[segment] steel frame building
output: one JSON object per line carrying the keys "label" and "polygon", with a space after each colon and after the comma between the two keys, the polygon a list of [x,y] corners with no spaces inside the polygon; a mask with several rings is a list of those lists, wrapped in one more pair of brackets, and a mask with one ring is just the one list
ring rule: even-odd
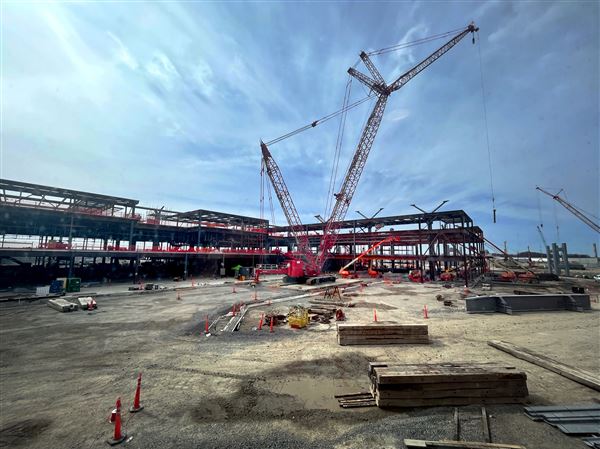
{"label": "steel frame building", "polygon": [[[270,226],[267,220],[201,209],[182,212],[140,206],[138,200],[0,179],[0,261],[31,265],[42,272],[51,264],[58,264],[66,275],[79,275],[85,264],[121,264],[128,260],[132,279],[137,280],[140,263],[144,261],[170,261],[178,264],[181,276],[188,276],[188,263],[199,265],[222,263],[226,267],[240,263],[246,266],[253,266],[258,263],[276,263],[284,261],[283,253],[296,249],[287,227]],[[485,269],[483,233],[463,210],[341,221],[339,235],[328,262],[328,269],[336,269],[373,244],[391,235],[397,240],[382,245],[373,253],[365,257],[378,267],[396,270],[418,269],[426,271],[430,279],[435,279],[441,270],[460,267],[467,268],[467,277],[477,276]],[[324,223],[305,225],[312,246],[317,249]]]}

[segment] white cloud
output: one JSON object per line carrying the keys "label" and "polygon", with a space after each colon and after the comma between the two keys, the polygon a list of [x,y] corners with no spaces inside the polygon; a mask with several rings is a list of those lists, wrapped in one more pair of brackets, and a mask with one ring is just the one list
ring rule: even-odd
{"label": "white cloud", "polygon": [[153,56],[150,62],[147,63],[145,67],[148,74],[149,74],[155,78],[169,91],[173,90],[180,77],[179,73],[169,58],[163,53],[159,51],[156,51]]}
{"label": "white cloud", "polygon": [[117,60],[124,64],[132,70],[137,70],[139,65],[136,59],[132,56],[127,47],[123,44],[121,40],[111,32],[107,32],[108,36],[118,45],[118,49],[116,53]]}
{"label": "white cloud", "polygon": [[410,115],[410,111],[406,109],[398,109],[391,111],[387,112],[385,117],[387,120],[394,121],[400,121],[405,119],[409,117]]}
{"label": "white cloud", "polygon": [[213,72],[211,68],[207,63],[202,61],[198,62],[193,70],[193,77],[201,91],[205,95],[209,97],[211,96],[214,90],[214,85],[212,80],[213,76]]}
{"label": "white cloud", "polygon": [[[411,27],[396,44],[398,45],[405,44],[426,37],[429,32],[429,28],[422,22]],[[392,52],[392,54],[398,62],[398,67],[402,69],[404,67],[409,65],[411,66],[415,64],[416,60],[413,47],[408,47]]]}

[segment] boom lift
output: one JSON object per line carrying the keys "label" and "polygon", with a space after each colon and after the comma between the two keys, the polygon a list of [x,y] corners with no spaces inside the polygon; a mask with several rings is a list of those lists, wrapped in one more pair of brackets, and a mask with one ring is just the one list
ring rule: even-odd
{"label": "boom lift", "polygon": [[[383,244],[390,242],[398,242],[401,240],[397,237],[388,237],[374,244],[368,248],[340,269],[339,273],[342,277],[346,278],[350,276],[350,274],[347,270],[351,265],[357,262],[377,248]],[[368,274],[372,277],[376,277],[378,272],[371,270],[371,267],[369,267]]]}
{"label": "boom lift", "polygon": [[[346,215],[382,120],[388,97],[451,49],[469,33],[473,34],[479,29],[471,23],[430,55],[391,83],[387,84],[365,51],[361,52],[360,57],[371,76],[366,75],[353,68],[348,68],[348,73],[367,87],[377,100],[363,131],[345,176],[339,193],[333,194],[336,200],[329,218],[326,222],[319,246],[315,254],[311,248],[308,233],[303,226],[282,174],[268,147],[264,142],[260,143],[264,165],[289,225],[291,233],[296,240],[297,252],[287,266],[287,281],[315,283],[334,280],[335,276],[321,276],[322,269],[331,249],[335,244],[340,225]],[[317,125],[317,120],[311,124],[312,128]],[[256,274],[256,281],[260,273],[260,269]]]}

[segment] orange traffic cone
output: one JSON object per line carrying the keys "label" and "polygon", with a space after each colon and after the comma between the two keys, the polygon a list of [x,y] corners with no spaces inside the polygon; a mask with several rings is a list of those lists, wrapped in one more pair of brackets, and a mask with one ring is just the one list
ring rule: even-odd
{"label": "orange traffic cone", "polygon": [[424,305],[423,309],[423,313],[424,319],[428,319],[428,312],[427,305]]}
{"label": "orange traffic cone", "polygon": [[142,373],[139,373],[137,381],[137,385],[134,398],[134,403],[132,407],[128,410],[132,413],[138,412],[144,408],[144,406],[140,404],[141,382],[142,377]]}
{"label": "orange traffic cone", "polygon": [[122,431],[121,426],[121,402],[120,397],[116,400],[116,405],[114,413],[114,430],[113,437],[107,440],[107,443],[112,446],[121,443],[126,439],[127,435]]}
{"label": "orange traffic cone", "polygon": [[375,307],[373,310],[373,314],[374,322],[378,322],[377,316],[377,312]]}
{"label": "orange traffic cone", "polygon": [[270,333],[273,333],[274,332],[273,328],[274,324],[274,320],[273,317],[271,317],[270,322]]}
{"label": "orange traffic cone", "polygon": [[258,326],[258,330],[262,330],[263,323],[264,317],[264,313],[262,313],[260,318]]}

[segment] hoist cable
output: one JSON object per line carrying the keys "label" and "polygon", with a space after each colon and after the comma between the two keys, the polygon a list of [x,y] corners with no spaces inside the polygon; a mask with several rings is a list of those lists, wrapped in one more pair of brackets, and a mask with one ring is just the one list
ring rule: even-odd
{"label": "hoist cable", "polygon": [[370,99],[375,94],[371,92],[368,96],[354,102],[339,110],[329,114],[321,118],[316,120],[309,124],[299,128],[286,134],[264,143],[268,146],[272,145],[297,134],[307,130],[315,127],[319,124],[323,123],[355,107],[356,107]]}
{"label": "hoist cable", "polygon": [[490,180],[490,187],[493,211],[493,222],[496,223],[496,214],[495,195],[494,190],[493,175],[491,153],[489,133],[488,119],[487,114],[487,108],[485,96],[484,80],[482,64],[481,47],[481,43],[479,33],[477,33],[478,49],[479,58],[480,66],[480,75],[482,95],[482,100],[485,129],[486,139],[488,158],[488,164]]}
{"label": "hoist cable", "polygon": [[414,41],[401,43],[391,46],[372,51],[367,53],[368,56],[384,54],[390,52],[425,43],[435,40],[443,38],[456,33],[465,29],[464,27],[435,35],[425,37]]}
{"label": "hoist cable", "polygon": [[[331,206],[333,196],[336,182],[343,139],[347,114],[346,112],[341,114],[340,121],[338,128],[338,132],[330,179],[325,208],[324,217],[327,217]],[[351,75],[348,75],[348,80],[346,85],[342,110],[346,107],[350,98],[352,79]]]}

